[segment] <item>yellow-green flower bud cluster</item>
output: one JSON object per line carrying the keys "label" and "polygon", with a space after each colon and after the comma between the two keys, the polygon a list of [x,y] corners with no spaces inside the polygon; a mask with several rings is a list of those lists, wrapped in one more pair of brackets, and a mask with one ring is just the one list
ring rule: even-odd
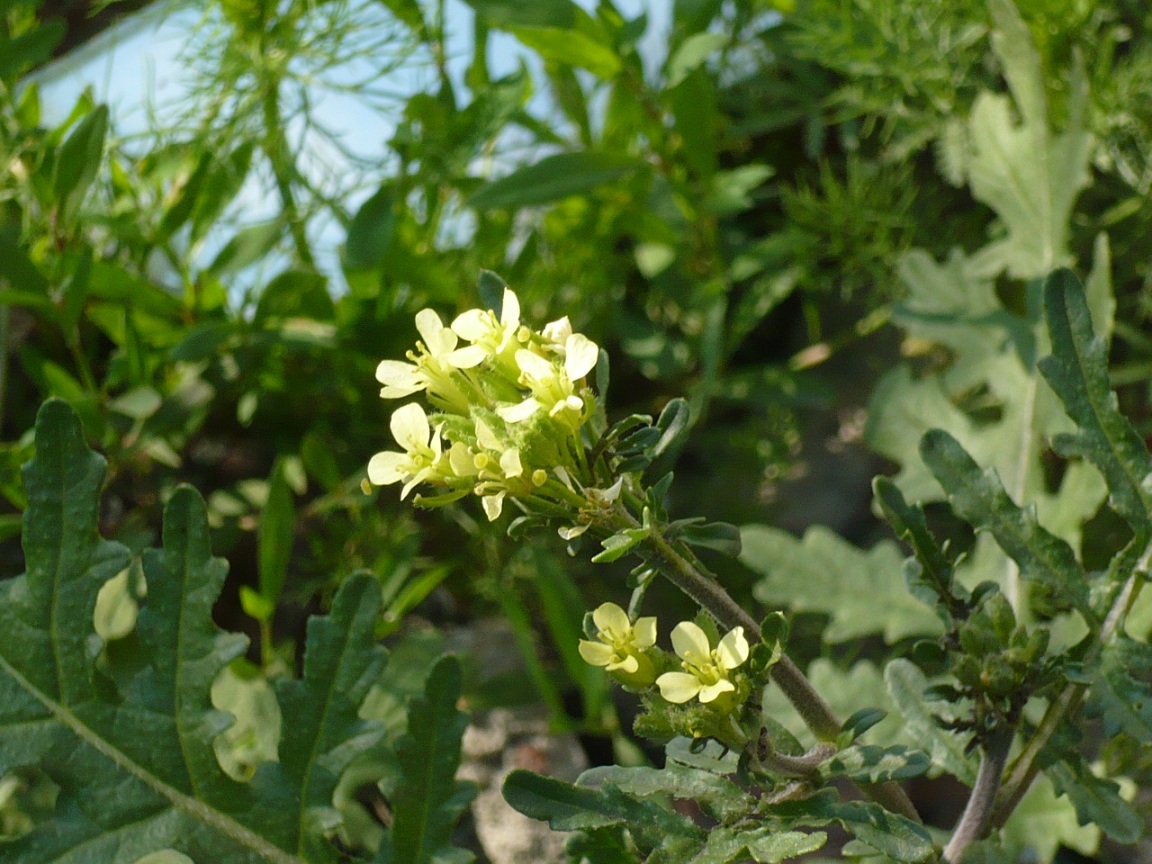
{"label": "yellow-green flower bud cluster", "polygon": [[424,309],[415,316],[420,339],[407,355],[408,362],[383,359],[376,369],[383,399],[401,398],[423,392],[434,411],[430,416],[418,402],[396,409],[390,423],[393,436],[403,450],[377,452],[368,465],[368,479],[375,485],[402,484],[401,499],[421,484],[438,489],[435,494],[416,498],[423,506],[436,506],[476,493],[490,521],[501,515],[505,499],[547,498],[571,492],[571,476],[579,476],[584,454],[579,432],[595,411],[595,400],[586,379],[597,363],[599,348],[583,334],[574,333],[567,317],[551,323],[538,332],[520,322],[520,303],[514,292],[505,288],[500,316],[480,309],[467,310],[446,326],[434,310]]}
{"label": "yellow-green flower bud cluster", "polygon": [[[747,687],[737,671],[750,657],[750,648],[742,626],[732,629],[713,647],[706,632],[698,624],[688,621],[679,623],[670,635],[678,663],[655,646],[657,635],[657,622],[655,617],[642,617],[633,622],[622,608],[612,603],[604,603],[591,614],[594,630],[589,639],[579,641],[579,651],[584,660],[592,665],[603,667],[621,683],[638,688],[657,686],[664,701],[681,704],[697,699],[704,705],[711,703],[724,710],[729,710],[739,704],[747,694]],[[674,665],[680,667],[657,674],[658,669]]]}

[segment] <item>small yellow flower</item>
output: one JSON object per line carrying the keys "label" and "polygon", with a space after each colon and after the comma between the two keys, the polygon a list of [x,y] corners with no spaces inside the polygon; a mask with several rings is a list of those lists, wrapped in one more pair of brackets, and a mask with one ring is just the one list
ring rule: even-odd
{"label": "small yellow flower", "polygon": [[575,429],[583,422],[585,405],[583,398],[577,393],[577,386],[596,365],[599,351],[598,346],[582,334],[571,334],[566,337],[562,367],[532,351],[521,349],[516,352],[515,359],[520,372],[520,382],[531,390],[532,395],[520,403],[499,409],[497,413],[507,422],[522,422],[542,409],[551,417],[562,420]]}
{"label": "small yellow flower", "polygon": [[640,617],[634,624],[621,607],[613,603],[604,603],[591,614],[597,629],[597,641],[581,640],[579,644],[579,652],[582,658],[591,665],[603,667],[609,672],[615,673],[625,683],[642,686],[652,683],[654,676],[653,662],[642,652],[655,644],[657,632],[656,617]]}
{"label": "small yellow flower", "polygon": [[736,627],[723,637],[715,649],[711,648],[707,635],[699,626],[691,622],[682,622],[672,631],[671,638],[675,652],[681,659],[684,672],[667,672],[655,680],[665,700],[679,704],[698,696],[701,703],[708,703],[717,699],[721,694],[736,691],[728,674],[746,661],[751,653],[742,627]]}
{"label": "small yellow flower", "polygon": [[406,352],[411,363],[385,359],[377,365],[376,378],[383,386],[379,395],[385,399],[401,398],[426,389],[431,396],[440,396],[445,402],[466,413],[467,401],[460,392],[458,384],[452,380],[453,370],[467,368],[475,364],[467,349],[457,349],[458,335],[442,323],[436,312],[430,309],[422,309],[415,317],[416,327],[422,338],[416,345],[416,351]]}
{"label": "small yellow flower", "polygon": [[505,288],[499,320],[491,310],[471,309],[459,315],[451,324],[452,332],[473,344],[457,351],[463,368],[471,368],[479,364],[488,357],[497,357],[515,350],[521,344],[518,335],[520,328],[520,306],[517,296],[511,289]]}
{"label": "small yellow flower", "polygon": [[374,485],[388,485],[403,481],[401,500],[407,497],[414,486],[438,476],[441,469],[442,444],[439,431],[431,429],[427,415],[420,405],[413,403],[401,407],[393,413],[390,423],[392,434],[398,444],[405,448],[405,452],[385,451],[375,454],[368,465],[368,478]]}

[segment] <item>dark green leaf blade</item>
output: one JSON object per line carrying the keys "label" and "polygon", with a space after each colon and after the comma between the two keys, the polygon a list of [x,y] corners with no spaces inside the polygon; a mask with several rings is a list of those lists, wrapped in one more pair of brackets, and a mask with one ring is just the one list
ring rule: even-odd
{"label": "dark green leaf blade", "polygon": [[1040,361],[1039,366],[1045,377],[1079,427],[1078,434],[1062,434],[1055,437],[1054,446],[1061,455],[1085,458],[1098,468],[1107,480],[1111,504],[1136,532],[1146,534],[1152,530],[1152,493],[1145,484],[1152,473],[1152,460],[1140,436],[1119,410],[1116,396],[1109,384],[1106,343],[1094,334],[1091,316],[1080,282],[1070,270],[1062,269],[1050,274],[1044,285],[1045,307],[1054,353]]}
{"label": "dark green leaf blade", "polygon": [[466,203],[479,210],[502,208],[512,209],[546,204],[573,195],[589,192],[600,186],[618,180],[636,170],[644,164],[631,157],[609,153],[584,151],[555,154],[547,157],[532,165],[524,167],[481,188]]}
{"label": "dark green leaf blade", "polygon": [[465,862],[473,860],[470,854],[451,845],[452,832],[456,822],[475,794],[472,784],[455,780],[455,774],[460,760],[461,740],[469,719],[455,706],[461,691],[462,673],[458,659],[450,655],[442,658],[433,669],[426,684],[423,696],[413,700],[409,712],[408,731],[396,745],[402,776],[393,795],[393,826],[382,843],[376,861],[380,864],[431,864],[444,861]]}
{"label": "dark green leaf blade", "polygon": [[1067,542],[1050,533],[1038,523],[1033,512],[1020,507],[1011,499],[994,471],[983,471],[957,441],[944,430],[935,429],[927,432],[921,440],[920,451],[922,458],[945,491],[956,512],[979,529],[990,532],[1004,551],[1018,563],[1022,577],[1045,585],[1080,609],[1087,608],[1088,586],[1084,572]]}
{"label": "dark green leaf blade", "polygon": [[53,188],[61,221],[65,224],[70,224],[95,177],[102,159],[104,143],[107,131],[109,113],[106,105],[99,105],[81,120],[60,148],[55,169]]}
{"label": "dark green leaf blade", "polygon": [[278,682],[276,689],[283,717],[291,719],[283,727],[279,768],[298,797],[298,808],[287,821],[298,855],[308,861],[326,861],[334,852],[318,828],[338,822],[332,799],[342,775],[353,759],[377,744],[385,733],[382,724],[361,719],[358,713],[371,687],[379,678],[388,656],[375,639],[375,627],[381,604],[380,585],[374,577],[362,573],[346,578],[333,602],[330,615],[313,617],[308,621],[303,679]]}

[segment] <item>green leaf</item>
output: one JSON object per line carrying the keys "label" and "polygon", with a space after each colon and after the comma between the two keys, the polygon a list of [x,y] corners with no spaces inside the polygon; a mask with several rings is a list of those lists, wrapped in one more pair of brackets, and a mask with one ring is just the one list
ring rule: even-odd
{"label": "green leaf", "polygon": [[1097,677],[1093,684],[1091,694],[1094,707],[1102,713],[1109,733],[1124,732],[1146,746],[1152,743],[1152,686],[1147,682],[1152,669],[1152,646],[1121,635],[1103,647],[1099,663]]}
{"label": "green leaf", "polygon": [[676,87],[689,74],[704,64],[708,57],[725,46],[729,40],[729,36],[719,33],[706,32],[695,34],[684,40],[667,61],[666,70],[666,88],[670,89]]}
{"label": "green leaf", "polygon": [[548,821],[553,830],[576,830],[625,825],[631,830],[642,835],[663,834],[700,840],[705,834],[686,818],[653,802],[635,800],[608,783],[599,789],[584,788],[522,770],[514,770],[503,784],[503,796],[514,809],[532,818]]}
{"label": "green leaf", "polygon": [[753,588],[756,598],[774,609],[785,605],[795,611],[822,612],[831,617],[823,638],[834,643],[879,633],[890,643],[911,635],[933,635],[942,629],[932,610],[910,595],[904,584],[901,553],[894,543],[885,541],[864,552],[821,525],[809,529],[801,541],[785,531],[770,526],[750,525],[741,527],[742,550],[739,560],[763,577]]}
{"label": "green leaf", "polygon": [[1152,473],[1152,461],[1141,437],[1119,410],[1116,396],[1109,385],[1107,348],[1105,340],[1094,334],[1092,317],[1080,282],[1071,271],[1062,269],[1050,274],[1044,285],[1045,310],[1052,341],[1053,355],[1040,361],[1040,369],[1079,427],[1079,433],[1058,435],[1053,444],[1062,456],[1087,458],[1107,479],[1110,503],[1135,531],[1145,534],[1152,530],[1152,491],[1145,485]]}
{"label": "green leaf", "polygon": [[65,35],[66,29],[62,21],[52,19],[9,41],[0,35],[0,79],[10,79],[20,75],[29,68],[41,64],[50,58],[53,49]]}
{"label": "green leaf", "polygon": [[587,151],[556,154],[546,157],[535,164],[518,169],[511,174],[488,184],[475,193],[466,203],[479,210],[496,209],[513,209],[546,204],[574,195],[586,193],[606,184],[619,180],[641,167],[643,163],[635,158],[617,154]]}
{"label": "green leaf", "polygon": [[460,759],[461,740],[469,718],[455,707],[461,691],[461,671],[459,661],[447,655],[437,663],[428,677],[422,697],[413,700],[409,711],[408,732],[397,742],[397,754],[401,772],[400,779],[392,795],[393,824],[376,857],[377,864],[434,864],[438,862],[466,862],[472,860],[472,855],[451,846],[452,831],[459,816],[476,794],[472,784],[456,780],[455,775]]}
{"label": "green leaf", "polygon": [[[874,496],[894,532],[912,547],[916,561],[905,563],[904,571],[911,593],[923,602],[934,605],[952,596],[954,560],[948,556],[929,531],[922,506],[908,506],[898,487],[887,478],[878,476],[873,482]],[[908,563],[918,563],[914,570],[909,568]]]}
{"label": "green leaf", "polygon": [[1013,852],[1010,860],[1019,861],[1022,857],[1040,864],[1052,864],[1061,845],[1090,857],[1095,857],[1099,845],[1100,831],[1095,825],[1079,826],[1074,805],[1065,797],[1057,797],[1048,778],[1042,774],[1035,781],[1006,824],[1001,833],[1003,846]]}
{"label": "green leaf", "polygon": [[876,783],[892,780],[901,780],[919,776],[927,771],[931,763],[928,755],[919,750],[910,749],[902,745],[883,747],[876,745],[852,745],[841,750],[821,765],[821,774],[826,777],[847,776],[855,782]]}
{"label": "green leaf", "polygon": [[747,828],[722,827],[709,833],[706,845],[688,864],[735,864],[746,861],[750,857],[759,864],[774,864],[821,849],[828,838],[824,832],[805,833],[794,831],[781,831],[773,827]]}
{"label": "green leaf", "polygon": [[929,430],[921,441],[921,456],[947,494],[956,512],[979,529],[990,532],[1004,551],[1019,564],[1021,576],[1045,585],[1079,609],[1087,609],[1088,585],[1084,572],[1067,542],[1049,532],[1037,522],[1034,511],[1022,509],[1006,493],[994,470],[983,471],[952,436],[941,430]]}
{"label": "green leaf", "polygon": [[524,3],[520,0],[465,0],[468,6],[475,10],[476,14],[490,26],[499,28],[518,27],[549,27],[570,28],[576,24],[578,8],[571,0],[538,0],[538,2]]}
{"label": "green leaf", "polygon": [[234,274],[261,260],[274,248],[282,233],[282,225],[280,219],[274,219],[243,228],[234,235],[215,257],[207,269],[209,273],[218,278]]}
{"label": "green leaf", "polygon": [[296,519],[294,496],[285,476],[285,466],[283,460],[278,460],[269,481],[268,496],[261,514],[258,533],[258,555],[260,592],[264,599],[275,605],[285,585],[294,536]]}
{"label": "green leaf", "polygon": [[97,173],[103,156],[103,149],[108,123],[108,110],[106,105],[99,105],[80,121],[62,145],[57,157],[53,182],[53,190],[61,222],[66,225],[70,225]]}
{"label": "green leaf", "polygon": [[578,785],[595,787],[607,783],[628,795],[639,799],[671,797],[695,802],[716,819],[727,822],[753,811],[756,805],[756,801],[730,780],[715,773],[670,762],[665,768],[605,766],[584,772],[578,781]]}
{"label": "green leaf", "polygon": [[858,801],[841,801],[835,791],[829,789],[820,792],[808,798],[773,807],[774,814],[793,818],[800,824],[821,825],[836,821],[857,838],[896,861],[913,863],[927,860],[937,854],[930,836],[924,828],[907,818],[888,812],[877,803]]}
{"label": "green leaf", "polygon": [[362,204],[350,223],[344,249],[344,264],[351,271],[374,270],[383,266],[392,243],[396,220],[397,201],[393,183],[388,181]]}
{"label": "green leaf", "polygon": [[1134,807],[1120,796],[1119,785],[1112,780],[1097,777],[1079,754],[1048,766],[1044,770],[1058,794],[1067,795],[1075,808],[1080,825],[1094,824],[1115,841],[1122,844],[1134,843],[1142,837],[1144,828],[1142,816]]}
{"label": "green leaf", "polygon": [[20,244],[19,235],[13,226],[0,225],[0,281],[6,281],[12,290],[28,293],[35,296],[42,295],[47,299],[48,289],[48,281],[38,270]]}
{"label": "green leaf", "polygon": [[220,671],[245,649],[246,638],[219,630],[212,620],[212,608],[225,577],[226,565],[211,555],[206,510],[197,492],[178,486],[165,508],[162,548],[145,550],[142,560],[148,592],[135,624],[144,666],[115,686],[97,672],[93,612],[101,586],[128,566],[128,549],[98,537],[97,520],[104,461],[85,446],[77,417],[65,403],[53,400],[43,405],[36,423],[36,456],[23,470],[28,499],[24,536],[27,573],[0,583],[0,628],[11,637],[0,643],[0,774],[18,766],[37,766],[60,788],[55,818],[4,846],[7,864],[39,864],[51,860],[132,860],[163,849],[230,864],[336,862],[337,852],[328,839],[340,821],[331,806],[336,785],[349,762],[376,745],[383,729],[359,718],[361,702],[379,674],[385,655],[373,638],[380,591],[371,577],[352,577],[340,588],[330,617],[309,620],[303,680],[282,682],[277,693],[286,724],[279,748],[280,764],[261,764],[252,783],[237,783],[219,767],[214,740],[232,721],[213,707],[210,691]]}
{"label": "green leaf", "polygon": [[537,51],[546,61],[563,64],[587,70],[600,79],[611,80],[621,69],[621,58],[602,40],[580,30],[550,27],[514,27],[511,31],[522,44]]}
{"label": "green leaf", "polygon": [[928,750],[933,763],[970,786],[975,783],[977,770],[974,761],[966,752],[966,742],[956,734],[945,729],[937,721],[934,711],[950,711],[949,703],[927,700],[924,695],[929,683],[925,675],[910,661],[900,658],[889,663],[884,669],[884,678],[889,695],[903,719],[904,730],[909,738]]}

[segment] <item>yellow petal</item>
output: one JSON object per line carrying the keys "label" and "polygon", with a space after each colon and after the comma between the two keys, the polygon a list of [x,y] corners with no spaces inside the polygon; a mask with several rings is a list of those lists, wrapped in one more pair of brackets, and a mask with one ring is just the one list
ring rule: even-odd
{"label": "yellow petal", "polygon": [[505,492],[501,491],[493,495],[486,495],[481,498],[482,506],[489,521],[495,521],[501,514]]}
{"label": "yellow petal", "polygon": [[504,452],[501,456],[499,462],[502,470],[506,478],[512,478],[520,476],[523,472],[519,451],[515,449],[511,449]]}
{"label": "yellow petal", "polygon": [[629,674],[635,673],[639,668],[639,662],[635,656],[629,654],[622,657],[622,658],[609,664],[605,667],[607,671],[620,671]]}
{"label": "yellow petal", "polygon": [[517,328],[519,324],[520,310],[520,306],[519,301],[516,295],[511,289],[506,287],[504,291],[500,320],[501,324],[505,330]]}
{"label": "yellow petal", "polygon": [[722,638],[717,648],[716,653],[721,666],[727,670],[735,669],[749,658],[750,651],[748,642],[744,634],[744,629],[741,625],[732,630]]}
{"label": "yellow petal", "polygon": [[655,682],[660,689],[662,697],[667,701],[677,704],[681,704],[692,699],[700,692],[701,684],[693,675],[681,672],[667,672],[658,677]]}
{"label": "yellow petal", "polygon": [[624,609],[614,603],[607,602],[600,605],[592,614],[593,621],[601,633],[610,634],[616,638],[622,637],[630,632],[632,626],[629,618]]}
{"label": "yellow petal", "polygon": [[390,427],[395,440],[409,452],[418,451],[428,446],[431,431],[427,417],[423,408],[417,403],[411,403],[396,410],[393,414],[390,421]]}
{"label": "yellow petal", "polygon": [[730,681],[722,679],[713,684],[701,687],[699,694],[700,703],[706,703],[711,702],[723,693],[734,691],[735,687]]}
{"label": "yellow petal", "polygon": [[639,648],[646,648],[654,645],[657,638],[657,617],[640,617],[633,626],[634,644]]}
{"label": "yellow petal", "polygon": [[565,369],[571,381],[576,381],[582,378],[595,367],[599,353],[598,346],[582,334],[573,334],[566,339],[565,364]]}
{"label": "yellow petal", "polygon": [[541,407],[539,402],[534,398],[529,398],[518,404],[507,406],[498,407],[496,413],[504,420],[509,423],[518,423],[528,419],[536,413]]}
{"label": "yellow petal", "polygon": [[370,460],[367,471],[369,479],[374,485],[389,485],[403,480],[409,473],[404,469],[409,463],[407,455],[392,451],[386,451],[375,454]]}
{"label": "yellow petal", "polygon": [[580,640],[578,648],[581,657],[590,665],[604,667],[613,661],[615,654],[615,650],[607,644],[585,640]]}
{"label": "yellow petal", "polygon": [[680,622],[671,633],[671,639],[675,652],[682,659],[697,664],[706,662],[710,651],[710,647],[707,636],[701,628],[693,622]]}

